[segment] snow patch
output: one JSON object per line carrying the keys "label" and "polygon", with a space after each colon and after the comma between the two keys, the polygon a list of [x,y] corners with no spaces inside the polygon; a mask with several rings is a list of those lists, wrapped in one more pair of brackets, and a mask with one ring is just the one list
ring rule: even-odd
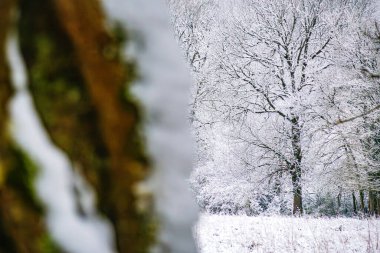
{"label": "snow patch", "polygon": [[299,218],[275,216],[271,217],[257,216],[259,217],[237,216],[207,215],[202,215],[200,220],[195,230],[200,248],[202,253],[248,253],[252,252],[263,253],[271,252],[280,253],[287,253],[291,252],[298,253],[333,252],[338,253],[372,253],[379,252],[380,248],[380,221],[376,219],[363,220],[347,218],[336,218],[332,219],[326,218]]}

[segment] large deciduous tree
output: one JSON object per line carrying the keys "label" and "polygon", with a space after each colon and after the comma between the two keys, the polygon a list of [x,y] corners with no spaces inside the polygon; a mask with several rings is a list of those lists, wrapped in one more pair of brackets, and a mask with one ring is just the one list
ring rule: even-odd
{"label": "large deciduous tree", "polygon": [[291,0],[287,1],[243,1],[231,11],[232,17],[228,18],[221,33],[219,56],[218,78],[222,84],[226,102],[220,105],[224,110],[226,117],[240,127],[236,134],[238,139],[244,143],[253,157],[248,159],[254,168],[266,168],[264,174],[269,177],[290,176],[293,188],[293,213],[303,213],[302,178],[307,169],[314,168],[318,158],[310,159],[313,136],[324,128],[327,122],[333,121],[333,116],[323,109],[332,86],[340,82],[337,49],[340,34],[344,33],[349,29],[353,16],[358,17],[362,16],[364,4],[353,1],[305,0]]}

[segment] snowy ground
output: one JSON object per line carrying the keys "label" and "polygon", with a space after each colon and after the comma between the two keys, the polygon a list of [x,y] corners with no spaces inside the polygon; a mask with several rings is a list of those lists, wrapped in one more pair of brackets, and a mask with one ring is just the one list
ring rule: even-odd
{"label": "snowy ground", "polygon": [[265,253],[289,253],[293,252],[302,253],[336,253],[367,252],[371,253],[380,252],[380,220],[371,219],[367,220],[340,218],[328,219],[278,217],[257,217],[235,216],[202,215],[195,231],[201,253],[246,253],[250,252]]}

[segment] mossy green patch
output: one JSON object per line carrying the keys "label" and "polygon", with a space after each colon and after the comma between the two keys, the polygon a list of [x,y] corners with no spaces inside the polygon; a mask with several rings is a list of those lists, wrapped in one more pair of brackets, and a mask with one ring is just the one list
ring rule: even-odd
{"label": "mossy green patch", "polygon": [[43,207],[38,198],[36,193],[35,186],[35,181],[38,174],[38,168],[32,160],[28,156],[28,155],[15,145],[12,145],[10,148],[11,158],[11,166],[8,173],[6,177],[6,184],[10,186],[22,197],[23,201],[35,211],[39,213],[43,213]]}
{"label": "mossy green patch", "polygon": [[39,253],[53,253],[62,252],[62,250],[60,248],[48,234],[44,234],[40,239],[38,243]]}

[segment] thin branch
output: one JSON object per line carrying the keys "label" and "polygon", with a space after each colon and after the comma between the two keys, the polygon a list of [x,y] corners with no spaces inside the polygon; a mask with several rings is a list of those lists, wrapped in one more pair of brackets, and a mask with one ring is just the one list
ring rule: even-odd
{"label": "thin branch", "polygon": [[336,121],[334,125],[338,125],[352,121],[359,118],[363,117],[372,113],[380,109],[380,104],[371,109],[363,113],[350,118],[344,120],[340,120]]}

